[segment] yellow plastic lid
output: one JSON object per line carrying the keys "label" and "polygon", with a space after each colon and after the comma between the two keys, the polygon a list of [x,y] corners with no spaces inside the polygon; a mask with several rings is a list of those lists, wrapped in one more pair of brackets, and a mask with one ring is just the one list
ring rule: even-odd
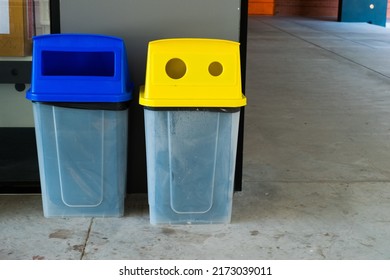
{"label": "yellow plastic lid", "polygon": [[145,86],[141,86],[139,104],[150,107],[240,107],[246,105],[246,98],[241,91],[241,81],[240,62],[239,43],[227,40],[209,39],[183,38],[184,39],[168,39],[149,42]]}

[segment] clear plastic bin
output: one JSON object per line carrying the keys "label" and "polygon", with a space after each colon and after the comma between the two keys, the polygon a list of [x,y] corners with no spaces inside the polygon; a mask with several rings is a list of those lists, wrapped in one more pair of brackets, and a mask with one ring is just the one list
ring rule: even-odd
{"label": "clear plastic bin", "polygon": [[33,102],[33,106],[44,214],[45,217],[68,216],[122,216],[124,212],[124,203],[127,172],[128,103],[131,98],[132,85],[128,76],[126,51],[123,40],[115,37],[89,34],[54,34],[34,37],[32,81],[31,87],[27,92],[26,97]]}
{"label": "clear plastic bin", "polygon": [[90,110],[61,107],[39,102],[35,102],[33,106],[36,130],[42,194],[44,213],[46,217],[59,216],[122,216],[124,212],[124,203],[126,184],[126,176],[128,111]]}
{"label": "clear plastic bin", "polygon": [[146,82],[140,91],[140,104],[144,105],[147,164],[148,194],[150,214],[150,223],[155,224],[198,224],[229,223],[231,219],[234,176],[240,113],[240,107],[246,105],[246,99],[241,92],[241,85],[238,43],[229,41],[212,39],[168,39],[149,42]]}
{"label": "clear plastic bin", "polygon": [[150,220],[152,224],[165,223],[171,224],[180,223],[230,223],[231,216],[234,176],[239,116],[239,111],[233,112],[211,111],[206,110],[194,111],[188,110],[166,111],[145,109],[145,114],[148,185],[150,212]]}

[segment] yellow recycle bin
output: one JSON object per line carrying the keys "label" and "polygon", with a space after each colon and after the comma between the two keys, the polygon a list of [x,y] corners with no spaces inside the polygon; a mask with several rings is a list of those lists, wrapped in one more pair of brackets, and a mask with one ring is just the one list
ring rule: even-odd
{"label": "yellow recycle bin", "polygon": [[149,43],[145,86],[141,87],[139,103],[144,106],[147,162],[148,192],[151,224],[216,223],[229,223],[231,219],[233,188],[240,112],[240,107],[246,106],[246,99],[241,90],[240,58],[239,43],[225,40],[184,38],[153,41]]}

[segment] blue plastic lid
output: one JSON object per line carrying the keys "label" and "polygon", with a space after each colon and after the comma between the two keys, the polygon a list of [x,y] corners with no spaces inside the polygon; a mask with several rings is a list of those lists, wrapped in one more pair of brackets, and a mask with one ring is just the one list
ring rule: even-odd
{"label": "blue plastic lid", "polygon": [[90,34],[51,34],[33,37],[33,44],[32,71],[31,88],[27,91],[26,98],[33,101],[46,102],[123,102],[131,99],[133,85],[130,79],[128,71],[127,57],[125,45],[122,39],[116,37]]}

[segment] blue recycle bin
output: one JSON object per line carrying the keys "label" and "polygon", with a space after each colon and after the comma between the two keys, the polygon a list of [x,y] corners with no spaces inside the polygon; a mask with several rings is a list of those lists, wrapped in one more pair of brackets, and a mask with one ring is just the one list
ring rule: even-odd
{"label": "blue recycle bin", "polygon": [[36,134],[44,217],[67,216],[122,216],[124,212],[124,202],[126,186],[127,154],[128,107],[132,91],[132,84],[129,79],[125,46],[122,39],[108,36],[85,34],[55,34],[33,37],[33,52],[31,88],[27,91],[26,98],[32,101]]}

